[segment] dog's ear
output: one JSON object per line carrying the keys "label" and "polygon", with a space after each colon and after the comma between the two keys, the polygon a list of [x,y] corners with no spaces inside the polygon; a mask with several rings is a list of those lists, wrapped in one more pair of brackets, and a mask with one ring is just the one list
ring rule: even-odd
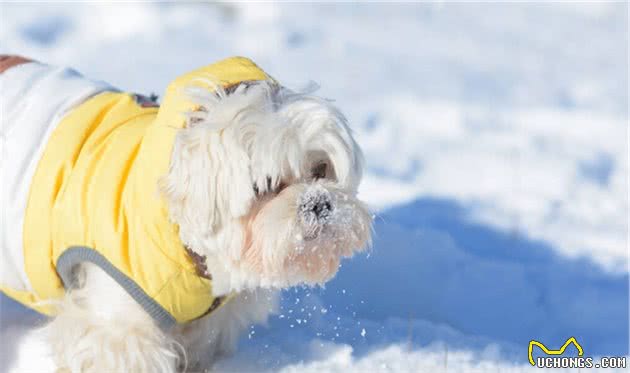
{"label": "dog's ear", "polygon": [[210,181],[214,172],[213,167],[205,150],[206,142],[201,132],[193,126],[178,130],[172,151],[168,174],[159,181],[159,188],[167,202],[170,217],[172,221],[185,229],[193,228],[211,233],[214,229],[218,220],[216,216],[217,209],[214,205],[215,199],[213,195],[214,185]]}
{"label": "dog's ear", "polygon": [[249,173],[249,157],[243,149],[226,138],[224,131],[217,131],[201,126],[179,129],[174,145],[168,174],[161,179],[159,187],[167,201],[171,219],[180,226],[180,232],[189,230],[196,235],[205,235],[212,234],[221,226],[225,219],[235,218],[246,213],[253,195]]}
{"label": "dog's ear", "polygon": [[250,158],[247,151],[249,142],[254,135],[255,127],[251,122],[251,117],[244,114],[253,101],[260,100],[256,97],[228,97],[224,91],[214,92],[194,91],[197,108],[187,114],[187,125],[177,131],[173,147],[168,174],[160,180],[159,187],[167,202],[171,220],[180,226],[180,237],[192,247],[199,247],[199,242],[195,242],[216,232],[226,220],[236,218],[246,214],[254,197],[250,172]]}

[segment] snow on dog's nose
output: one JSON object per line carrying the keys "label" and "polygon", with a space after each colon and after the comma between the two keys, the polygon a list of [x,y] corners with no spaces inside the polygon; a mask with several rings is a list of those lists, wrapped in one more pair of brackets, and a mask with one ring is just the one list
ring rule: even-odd
{"label": "snow on dog's nose", "polygon": [[311,240],[317,237],[327,224],[330,222],[334,207],[332,194],[320,185],[316,184],[307,188],[300,196],[298,202],[298,212],[299,218],[303,231],[303,238],[306,240]]}

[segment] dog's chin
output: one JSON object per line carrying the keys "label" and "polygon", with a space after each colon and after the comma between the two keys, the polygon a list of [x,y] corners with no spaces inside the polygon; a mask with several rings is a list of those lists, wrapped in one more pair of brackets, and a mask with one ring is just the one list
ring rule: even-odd
{"label": "dog's chin", "polygon": [[[251,275],[259,278],[259,286],[282,288],[298,285],[312,285],[321,284],[332,278],[337,272],[341,259],[362,250],[370,244],[371,230],[371,217],[367,208],[354,195],[330,183],[315,182],[294,184],[281,191],[278,195],[257,201],[243,221],[246,227],[246,238],[242,256],[241,267]],[[311,208],[305,209],[309,201],[324,195],[328,203],[326,213],[315,217]]]}

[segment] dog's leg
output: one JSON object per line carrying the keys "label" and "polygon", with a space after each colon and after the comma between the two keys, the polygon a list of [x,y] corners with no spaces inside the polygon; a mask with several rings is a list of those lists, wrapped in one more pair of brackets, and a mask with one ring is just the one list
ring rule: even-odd
{"label": "dog's leg", "polygon": [[178,345],[160,330],[142,308],[113,280],[99,268],[91,264],[82,264],[76,272],[77,288],[67,293],[61,305],[60,313],[39,332],[49,341],[53,356],[59,372],[174,372],[178,363]]}
{"label": "dog's leg", "polygon": [[279,293],[274,290],[243,291],[233,297],[230,301],[212,313],[199,319],[176,328],[174,336],[185,347],[188,366],[187,370],[191,372],[202,372],[211,368],[213,363],[219,358],[233,353],[236,347],[239,335],[250,326],[256,324],[264,324],[270,314],[277,312]]}

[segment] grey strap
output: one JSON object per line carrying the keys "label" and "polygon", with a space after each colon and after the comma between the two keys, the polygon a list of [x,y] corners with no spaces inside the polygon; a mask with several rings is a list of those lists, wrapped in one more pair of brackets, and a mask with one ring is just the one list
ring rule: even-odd
{"label": "grey strap", "polygon": [[69,247],[57,260],[56,269],[58,274],[61,278],[65,288],[68,289],[72,283],[72,271],[74,266],[83,262],[89,262],[98,266],[114,279],[122,288],[126,290],[129,294],[157,323],[162,330],[167,330],[176,324],[176,320],[159,304],[153,299],[139,286],[135,282],[120,271],[113,265],[102,255],[95,250],[87,247],[78,246]]}

